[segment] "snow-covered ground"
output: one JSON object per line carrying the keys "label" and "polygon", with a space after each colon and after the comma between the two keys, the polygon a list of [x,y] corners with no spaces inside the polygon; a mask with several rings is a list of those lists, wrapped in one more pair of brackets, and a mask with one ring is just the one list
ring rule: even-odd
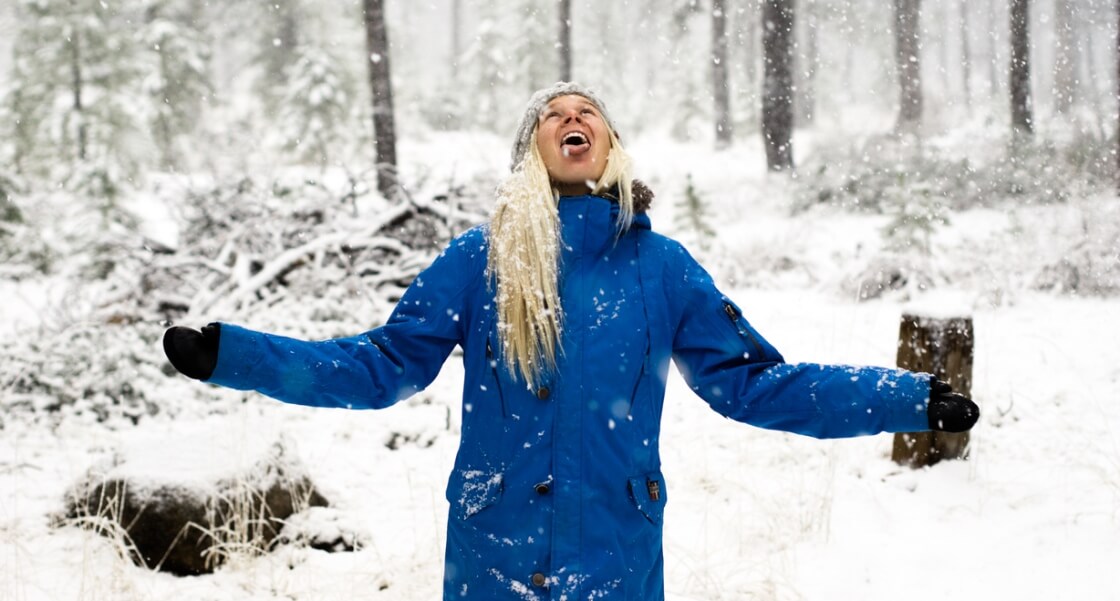
{"label": "snow-covered ground", "polygon": [[[1080,199],[1069,204],[1010,211],[986,209],[957,214],[933,238],[934,273],[972,273],[959,284],[904,299],[901,293],[862,303],[842,291],[856,259],[877,248],[884,217],[820,209],[789,216],[786,181],[764,173],[758,149],[747,143],[722,152],[646,137],[633,143],[639,174],[659,195],[652,213],[655,229],[686,236],[671,224],[688,173],[710,208],[717,235],[710,251],[699,254],[756,327],[791,360],[893,365],[900,314],[911,308],[936,312],[965,311],[974,318],[976,337],[973,394],[984,412],[972,436],[971,459],[913,472],[890,462],[891,436],[824,442],[725,421],[692,395],[674,373],[666,401],[662,455],[671,501],[667,506],[665,548],[669,600],[763,600],[1120,599],[1120,356],[1120,303],[1114,298],[1083,298],[1033,291],[1008,278],[987,281],[983,275],[1021,268],[1066,243],[1033,236],[1087,209],[1116,212],[1116,198]],[[65,421],[55,427],[23,425],[0,430],[0,600],[317,599],[431,600],[441,592],[445,511],[444,484],[455,453],[461,363],[453,356],[434,385],[414,398],[382,412],[351,412],[284,406],[254,394],[217,392],[225,414],[186,410],[145,419],[135,429],[111,430],[89,421]],[[269,555],[232,562],[211,576],[179,578],[134,567],[108,539],[78,528],[49,526],[68,488],[89,469],[142,441],[161,440],[166,452],[188,454],[201,431],[226,441],[288,439],[343,523],[366,542],[359,552],[334,554],[286,546]],[[0,332],[19,336],[28,320],[60,319],[67,300],[60,282],[1,282]],[[403,157],[429,157],[432,174],[504,168],[505,145],[483,143],[485,163],[464,165],[440,148],[457,145],[460,138],[436,136],[401,151]],[[188,405],[197,386],[177,379],[167,387],[167,404]],[[785,256],[795,268],[759,273],[755,265],[781,265]],[[221,461],[199,453],[198,462],[218,473]],[[395,432],[417,442],[387,448]],[[160,354],[157,345],[136,353]]]}

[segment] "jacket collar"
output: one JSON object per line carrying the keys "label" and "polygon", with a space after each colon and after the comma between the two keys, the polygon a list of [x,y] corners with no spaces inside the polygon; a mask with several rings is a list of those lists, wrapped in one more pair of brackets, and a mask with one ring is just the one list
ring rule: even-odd
{"label": "jacket collar", "polygon": [[[559,211],[564,254],[574,253],[578,256],[603,254],[614,245],[618,237],[618,227],[616,223],[619,210],[618,202],[608,197],[588,194],[576,196],[561,196],[559,200]],[[651,229],[651,221],[645,212],[633,215],[631,229]]]}

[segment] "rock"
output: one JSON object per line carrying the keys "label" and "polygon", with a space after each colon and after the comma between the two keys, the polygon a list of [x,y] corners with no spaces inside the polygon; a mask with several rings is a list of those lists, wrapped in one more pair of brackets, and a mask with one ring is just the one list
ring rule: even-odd
{"label": "rock", "polygon": [[274,542],[274,546],[287,545],[306,547],[331,552],[350,552],[357,551],[368,544],[369,537],[366,533],[357,531],[345,523],[343,515],[333,508],[325,507],[313,507],[290,517]]}
{"label": "rock", "polygon": [[[170,445],[174,450],[167,454],[167,445],[145,451],[143,445],[134,445],[126,454],[119,453],[108,466],[94,468],[67,494],[66,511],[60,525],[78,525],[118,538],[135,564],[179,575],[208,574],[232,556],[266,553],[290,516],[310,507],[326,507],[329,501],[316,489],[302,465],[291,455],[283,439],[259,450],[257,460],[232,470],[176,470],[173,463],[199,459],[200,453],[182,453],[181,448],[220,447],[231,439],[209,433],[206,440]],[[226,468],[234,454],[228,454],[215,465]],[[244,446],[244,440],[236,440],[235,444]]]}

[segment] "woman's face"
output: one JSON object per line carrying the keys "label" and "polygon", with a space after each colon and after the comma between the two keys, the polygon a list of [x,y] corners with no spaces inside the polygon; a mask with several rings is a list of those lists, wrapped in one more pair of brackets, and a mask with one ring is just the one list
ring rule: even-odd
{"label": "woman's face", "polygon": [[537,133],[537,145],[553,185],[564,195],[586,194],[592,189],[604,172],[611,144],[608,127],[599,110],[587,99],[579,95],[566,95],[555,98],[545,107],[540,116]]}

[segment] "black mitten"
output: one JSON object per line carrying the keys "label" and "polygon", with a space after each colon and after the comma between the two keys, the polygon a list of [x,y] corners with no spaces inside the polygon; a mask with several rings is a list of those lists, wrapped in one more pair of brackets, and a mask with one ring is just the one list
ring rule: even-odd
{"label": "black mitten", "polygon": [[964,432],[970,430],[979,419],[979,408],[972,400],[958,393],[952,392],[952,387],[947,383],[932,377],[930,384],[930,398],[928,408],[929,426],[931,430],[950,432]]}
{"label": "black mitten", "polygon": [[220,333],[220,324],[212,323],[203,327],[201,331],[190,328],[177,326],[168,329],[162,339],[165,353],[174,368],[186,376],[200,380],[210,379],[217,362]]}

